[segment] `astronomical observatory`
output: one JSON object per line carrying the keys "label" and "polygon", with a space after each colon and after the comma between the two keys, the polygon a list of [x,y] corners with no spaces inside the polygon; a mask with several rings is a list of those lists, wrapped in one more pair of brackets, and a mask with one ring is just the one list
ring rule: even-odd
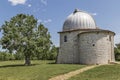
{"label": "astronomical observatory", "polygon": [[115,61],[114,54],[114,37],[115,33],[109,30],[99,29],[101,28],[97,27],[96,23],[92,16],[88,13],[77,9],[75,9],[75,11],[68,16],[63,25],[63,30],[61,32],[57,32],[60,34],[60,44],[59,53],[57,57],[57,63],[58,63],[67,64],[65,63],[72,64],[107,64]]}

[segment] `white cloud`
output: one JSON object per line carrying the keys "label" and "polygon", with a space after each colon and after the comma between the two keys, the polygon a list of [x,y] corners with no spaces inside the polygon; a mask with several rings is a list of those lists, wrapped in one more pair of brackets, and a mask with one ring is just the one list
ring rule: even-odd
{"label": "white cloud", "polygon": [[40,0],[42,4],[47,5],[47,0]]}
{"label": "white cloud", "polygon": [[29,4],[28,3],[28,7],[31,7],[33,5]]}
{"label": "white cloud", "polygon": [[91,15],[96,16],[98,14],[96,13],[90,13]]}
{"label": "white cloud", "polygon": [[44,20],[44,23],[49,23],[53,21],[50,19],[46,19],[48,20]]}
{"label": "white cloud", "polygon": [[38,23],[41,23],[43,21],[40,19],[39,18]]}
{"label": "white cloud", "polygon": [[52,22],[52,19],[48,19],[44,20],[39,19],[38,22],[39,23],[44,23],[44,24]]}
{"label": "white cloud", "polygon": [[23,4],[22,5],[26,3],[27,0],[8,0],[9,3],[10,1],[12,5],[15,6],[19,4]]}

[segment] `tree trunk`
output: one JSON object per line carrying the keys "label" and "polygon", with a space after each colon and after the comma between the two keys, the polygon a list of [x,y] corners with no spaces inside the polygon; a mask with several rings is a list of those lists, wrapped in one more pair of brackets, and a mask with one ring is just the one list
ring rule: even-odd
{"label": "tree trunk", "polygon": [[30,64],[31,66],[30,56],[25,56],[25,65],[29,66]]}

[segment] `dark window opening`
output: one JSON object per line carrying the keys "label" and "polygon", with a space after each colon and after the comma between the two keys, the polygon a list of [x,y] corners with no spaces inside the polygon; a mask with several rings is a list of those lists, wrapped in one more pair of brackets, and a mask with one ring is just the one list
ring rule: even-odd
{"label": "dark window opening", "polygon": [[95,46],[95,44],[92,45]]}
{"label": "dark window opening", "polygon": [[67,42],[67,36],[64,36],[64,42]]}
{"label": "dark window opening", "polygon": [[111,41],[111,36],[109,36],[109,41]]}

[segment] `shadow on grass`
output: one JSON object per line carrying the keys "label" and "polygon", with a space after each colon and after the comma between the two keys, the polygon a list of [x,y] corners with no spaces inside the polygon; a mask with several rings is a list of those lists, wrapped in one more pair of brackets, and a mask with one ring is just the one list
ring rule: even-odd
{"label": "shadow on grass", "polygon": [[[13,67],[26,67],[26,65],[22,64],[16,64],[14,65],[6,65],[0,66],[0,68],[4,68]],[[27,67],[38,65],[40,64],[32,64],[28,66]]]}
{"label": "shadow on grass", "polygon": [[56,62],[50,62],[47,64],[56,64]]}
{"label": "shadow on grass", "polygon": [[[73,63],[74,64],[70,63],[58,63],[54,62],[50,62],[46,64],[59,64],[70,65],[83,65],[85,64]],[[85,66],[87,66],[86,64]],[[88,66],[89,66],[89,65],[88,64]]]}

